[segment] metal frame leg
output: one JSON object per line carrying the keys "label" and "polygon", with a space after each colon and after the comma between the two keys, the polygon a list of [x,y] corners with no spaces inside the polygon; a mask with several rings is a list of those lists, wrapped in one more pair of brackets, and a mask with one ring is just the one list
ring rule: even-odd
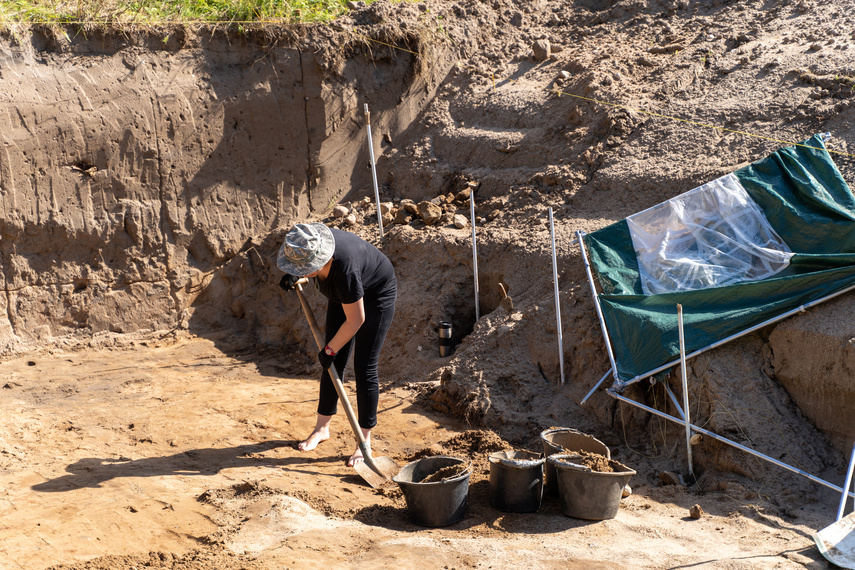
{"label": "metal frame leg", "polygon": [[853,477],[853,472],[855,472],[855,445],[853,445],[853,449],[851,454],[844,488],[842,494],[837,514],[837,521],[839,521],[843,516],[847,499],[849,494]]}
{"label": "metal frame leg", "polygon": [[[844,497],[851,497],[855,498],[855,493],[826,481],[820,478],[761,453],[703,428],[689,424],[691,429],[695,432],[699,433],[748,453],[790,471],[803,476],[812,481],[844,494]],[[606,392],[614,398],[618,400],[629,404],[684,426],[687,425],[685,421],[650,407],[634,401],[618,393],[614,389],[610,389]]]}

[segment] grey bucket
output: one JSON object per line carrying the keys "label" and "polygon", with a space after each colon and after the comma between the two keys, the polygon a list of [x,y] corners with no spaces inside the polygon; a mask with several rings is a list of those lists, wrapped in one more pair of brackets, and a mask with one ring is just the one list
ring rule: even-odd
{"label": "grey bucket", "polygon": [[543,454],[522,450],[524,451],[497,452],[490,454],[488,458],[490,465],[489,483],[490,487],[490,503],[496,509],[507,512],[530,512],[537,511],[541,505],[543,490],[543,468],[545,461]]}
{"label": "grey bucket", "polygon": [[598,472],[580,464],[581,456],[574,454],[555,454],[546,459],[555,469],[559,489],[560,507],[563,514],[570,517],[587,520],[602,520],[614,518],[618,512],[624,487],[636,472],[614,460],[608,460],[613,472]]}
{"label": "grey bucket", "polygon": [[[393,479],[400,487],[404,495],[409,515],[413,522],[422,526],[439,527],[450,525],[461,520],[465,512],[471,466],[468,460],[449,456],[431,456],[407,463]],[[448,479],[435,482],[422,482],[422,480],[444,468],[464,464],[466,468],[464,472]]]}
{"label": "grey bucket", "polygon": [[[592,436],[571,428],[558,428],[552,428],[542,431],[540,435],[543,445],[545,458],[554,454],[578,452],[583,451],[603,455],[609,460],[611,456],[609,448],[602,442]],[[545,493],[552,495],[558,495],[558,487],[554,467],[547,460],[544,467]]]}

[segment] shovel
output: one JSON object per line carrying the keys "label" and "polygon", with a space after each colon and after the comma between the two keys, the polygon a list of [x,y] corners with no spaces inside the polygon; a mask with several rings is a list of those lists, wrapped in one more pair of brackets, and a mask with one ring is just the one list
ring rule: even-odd
{"label": "shovel", "polygon": [[[360,449],[365,461],[354,464],[354,470],[373,488],[380,488],[400,471],[400,466],[389,457],[373,457],[368,444],[365,440],[338,374],[334,364],[328,368],[328,372],[333,382],[340,400],[345,408],[348,419],[355,434]],[[319,350],[323,349],[325,343],[313,313],[302,291],[302,283],[308,280],[302,279],[296,283],[295,288],[304,312],[311,329]]]}
{"label": "shovel", "polygon": [[855,513],[852,513],[815,534],[814,539],[821,554],[829,561],[842,568],[855,569]]}

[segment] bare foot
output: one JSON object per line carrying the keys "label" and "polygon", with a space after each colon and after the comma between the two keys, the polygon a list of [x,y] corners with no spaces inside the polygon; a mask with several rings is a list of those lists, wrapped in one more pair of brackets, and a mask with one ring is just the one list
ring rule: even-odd
{"label": "bare foot", "polygon": [[[365,461],[361,447],[358,446],[354,453],[348,460],[347,465],[351,467],[358,463]],[[371,430],[369,429],[361,428],[364,442],[365,442],[365,446],[369,454],[371,453]]]}
{"label": "bare foot", "polygon": [[364,462],[364,457],[361,448],[357,448],[353,455],[349,459],[347,463],[348,466],[351,467],[358,463]]}
{"label": "bare foot", "polygon": [[304,440],[297,445],[298,450],[303,451],[310,451],[317,447],[318,444],[329,439],[329,430],[320,429],[312,432],[309,437]]}

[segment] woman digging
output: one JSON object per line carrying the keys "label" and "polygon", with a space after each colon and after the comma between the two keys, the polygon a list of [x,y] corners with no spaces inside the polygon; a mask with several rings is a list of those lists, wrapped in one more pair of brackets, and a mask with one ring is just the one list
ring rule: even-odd
{"label": "woman digging", "polygon": [[[317,355],[323,370],[320,382],[316,424],[311,434],[296,446],[301,451],[309,451],[329,438],[331,418],[337,413],[338,395],[328,370],[333,363],[341,378],[352,349],[359,425],[366,443],[370,444],[371,429],[376,426],[379,394],[378,363],[380,351],[393,318],[397,291],[394,269],[388,258],[373,245],[348,232],[329,228],[319,223],[295,225],[287,234],[278,255],[277,265],[285,274],[279,282],[284,291],[293,290],[300,277],[314,278],[318,289],[328,300],[325,324],[325,346]],[[350,467],[364,460],[362,451],[358,447],[346,464]]]}

